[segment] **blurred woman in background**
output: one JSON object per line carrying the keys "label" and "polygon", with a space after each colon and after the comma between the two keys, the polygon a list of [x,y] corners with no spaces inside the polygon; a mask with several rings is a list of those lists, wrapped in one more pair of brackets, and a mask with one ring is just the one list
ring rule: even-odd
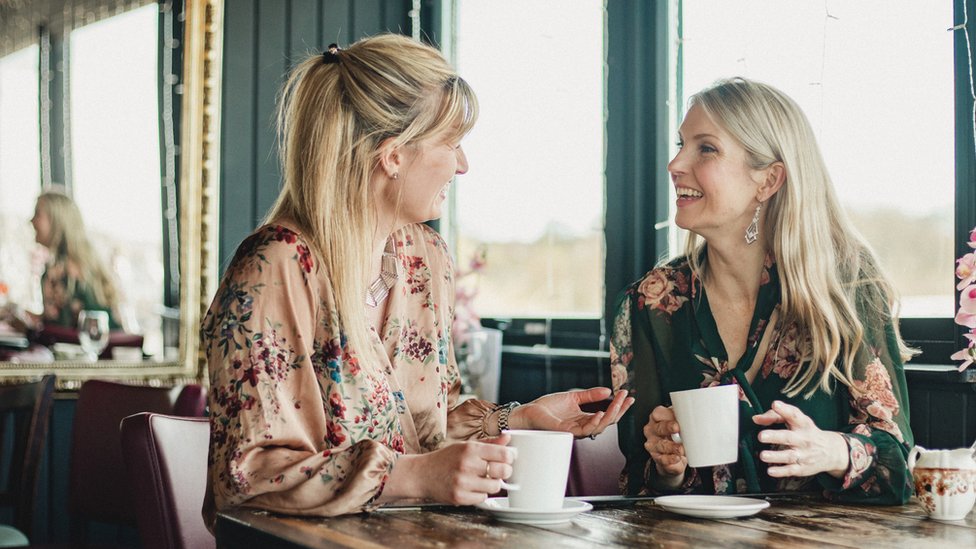
{"label": "blurred woman in background", "polygon": [[31,223],[35,231],[35,241],[48,249],[49,255],[41,281],[43,308],[40,315],[20,310],[14,304],[6,307],[4,317],[15,327],[25,331],[38,330],[45,326],[55,326],[73,329],[77,328],[79,313],[84,310],[99,310],[108,312],[111,329],[121,328],[118,319],[118,292],[108,270],[98,256],[86,230],[80,210],[71,198],[59,190],[47,190],[38,197]]}

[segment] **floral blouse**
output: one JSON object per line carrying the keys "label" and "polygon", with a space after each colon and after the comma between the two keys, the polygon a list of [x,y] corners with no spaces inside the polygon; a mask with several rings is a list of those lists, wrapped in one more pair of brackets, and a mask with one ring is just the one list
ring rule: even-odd
{"label": "floral blouse", "polygon": [[79,313],[83,310],[102,310],[109,313],[110,329],[121,329],[116,312],[98,300],[92,287],[82,279],[78,269],[66,259],[58,258],[48,264],[41,278],[41,285],[43,304],[42,323],[77,329]]}
{"label": "floral blouse", "polygon": [[369,333],[381,362],[364,361],[343,335],[328,274],[319,267],[304,237],[286,223],[261,227],[239,246],[200,329],[202,346],[208,358],[211,387],[209,397],[211,430],[208,493],[203,512],[212,525],[214,510],[241,505],[286,513],[330,516],[372,509],[399,454],[431,452],[455,440],[482,436],[482,420],[494,405],[474,399],[458,404],[461,385],[450,334],[454,293],[453,265],[442,237],[425,225],[411,225],[394,234],[400,275],[389,295],[388,312],[380,330]]}
{"label": "floral blouse", "polygon": [[[740,386],[740,431],[738,463],[688,470],[678,492],[721,494],[821,490],[832,499],[881,504],[902,504],[912,495],[912,481],[905,459],[913,443],[908,414],[907,388],[902,363],[890,318],[879,319],[859,308],[858,312],[865,329],[865,342],[857,352],[853,372],[855,391],[837,382],[831,395],[819,389],[811,398],[785,396],[783,389],[800,364],[802,337],[795,324],[785,325],[780,319],[769,325],[780,302],[780,289],[775,262],[767,256],[745,353],[736,365],[730,365],[709,306],[707,293],[683,258],[653,270],[623,292],[615,317],[610,349],[613,389],[628,389],[637,401],[620,423],[620,446],[628,462],[620,479],[623,492],[630,494],[659,493],[655,488],[656,467],[644,448],[643,428],[654,406],[670,404],[669,392],[732,383]],[[764,428],[752,422],[752,416],[767,411],[775,399],[797,406],[822,429],[841,432],[849,445],[850,465],[842,480],[823,473],[807,478],[772,478],[766,473],[767,465],[759,459],[759,452],[769,446],[759,443],[757,433]],[[768,344],[754,380],[750,382],[745,375],[765,340]]]}

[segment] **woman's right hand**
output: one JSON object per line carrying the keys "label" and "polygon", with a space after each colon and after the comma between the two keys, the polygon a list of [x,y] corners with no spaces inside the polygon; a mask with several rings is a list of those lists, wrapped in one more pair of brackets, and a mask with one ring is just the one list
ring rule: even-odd
{"label": "woman's right hand", "polygon": [[506,446],[510,439],[510,435],[504,434],[498,437],[481,441],[468,441],[454,443],[428,454],[411,454],[400,456],[390,475],[382,499],[423,498],[455,505],[471,505],[483,502],[488,496],[502,490],[501,480],[511,477],[514,452]]}
{"label": "woman's right hand", "polygon": [[653,409],[643,430],[646,440],[644,446],[654,462],[658,473],[662,477],[670,477],[668,484],[679,484],[683,478],[687,465],[683,444],[674,441],[671,436],[679,432],[679,426],[670,407],[658,406]]}

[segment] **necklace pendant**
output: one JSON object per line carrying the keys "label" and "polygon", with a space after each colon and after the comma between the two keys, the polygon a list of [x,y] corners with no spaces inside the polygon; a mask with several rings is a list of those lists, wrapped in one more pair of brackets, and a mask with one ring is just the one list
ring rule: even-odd
{"label": "necklace pendant", "polygon": [[390,291],[398,278],[398,272],[396,266],[396,256],[393,250],[391,241],[383,255],[380,274],[369,286],[366,291],[365,302],[368,307],[375,308],[388,296]]}

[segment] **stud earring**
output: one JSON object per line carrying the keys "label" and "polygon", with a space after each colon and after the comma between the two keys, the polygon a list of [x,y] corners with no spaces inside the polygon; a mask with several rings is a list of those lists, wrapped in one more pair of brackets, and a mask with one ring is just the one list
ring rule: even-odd
{"label": "stud earring", "polygon": [[759,217],[762,206],[761,201],[756,209],[750,225],[746,228],[745,235],[745,241],[749,244],[755,243],[759,235]]}
{"label": "stud earring", "polygon": [[394,172],[391,177],[394,180],[398,180],[399,176],[399,174],[398,172]]}

